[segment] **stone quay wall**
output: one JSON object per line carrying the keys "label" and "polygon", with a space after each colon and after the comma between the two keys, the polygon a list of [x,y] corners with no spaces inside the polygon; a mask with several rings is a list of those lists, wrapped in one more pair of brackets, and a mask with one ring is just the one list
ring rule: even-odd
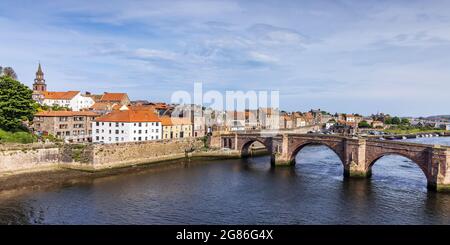
{"label": "stone quay wall", "polygon": [[101,169],[133,165],[138,164],[155,162],[178,159],[186,157],[190,153],[199,151],[203,148],[204,144],[202,140],[193,138],[185,138],[187,139],[169,140],[155,141],[111,144],[98,145],[94,145],[92,149],[87,150],[92,152],[92,161],[87,164],[92,164],[94,169]]}
{"label": "stone quay wall", "polygon": [[20,173],[60,169],[74,169],[92,171],[121,167],[134,166],[132,165],[172,160],[193,156],[204,150],[204,143],[201,138],[187,138],[183,139],[154,141],[110,144],[35,144],[0,146],[0,176]]}
{"label": "stone quay wall", "polygon": [[57,168],[60,161],[60,146],[53,144],[29,144],[25,145],[0,145],[0,175],[6,175],[27,172],[49,170]]}

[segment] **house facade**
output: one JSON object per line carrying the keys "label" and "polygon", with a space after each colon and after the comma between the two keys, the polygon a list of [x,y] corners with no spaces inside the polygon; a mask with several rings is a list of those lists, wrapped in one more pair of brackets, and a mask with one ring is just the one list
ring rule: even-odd
{"label": "house facade", "polygon": [[162,130],[163,131],[162,138],[165,139],[169,139],[188,138],[193,137],[193,125],[189,118],[181,118],[166,116],[162,117],[161,116]]}
{"label": "house facade", "polygon": [[157,140],[162,139],[162,127],[161,120],[152,112],[145,110],[115,110],[110,113],[97,118],[92,124],[92,140],[96,143],[111,143],[134,142]]}
{"label": "house facade", "polygon": [[39,135],[52,135],[66,142],[92,142],[92,122],[100,115],[93,112],[82,111],[78,112],[74,111],[43,111],[35,114],[32,126],[34,132]]}
{"label": "house facade", "polygon": [[54,106],[56,105],[61,107],[65,107],[69,108],[74,111],[79,111],[91,107],[96,102],[90,97],[82,95],[80,91],[55,92],[46,91],[41,93],[42,95],[42,99],[41,104],[49,106]]}

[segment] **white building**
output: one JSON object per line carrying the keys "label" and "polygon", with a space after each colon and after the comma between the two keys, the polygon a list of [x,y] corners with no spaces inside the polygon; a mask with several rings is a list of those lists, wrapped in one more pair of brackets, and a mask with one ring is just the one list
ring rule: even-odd
{"label": "white building", "polygon": [[162,126],[161,121],[157,116],[157,115],[147,110],[115,110],[110,113],[96,119],[92,126],[93,137],[92,138],[93,142],[104,143],[136,142],[143,141],[159,140],[162,139]]}
{"label": "white building", "polygon": [[74,111],[79,111],[82,109],[91,107],[95,103],[93,99],[90,97],[82,95],[80,91],[55,92],[51,92],[45,91],[46,92],[41,92],[42,98],[41,104],[52,106],[56,105],[62,107],[67,107]]}

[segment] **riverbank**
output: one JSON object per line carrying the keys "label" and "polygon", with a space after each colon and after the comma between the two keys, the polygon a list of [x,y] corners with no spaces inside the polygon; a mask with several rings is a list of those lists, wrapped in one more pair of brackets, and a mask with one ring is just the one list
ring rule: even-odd
{"label": "riverbank", "polygon": [[[216,160],[240,158],[240,155],[233,151],[206,151],[204,152],[192,152],[185,156],[163,160],[144,163],[137,163],[130,165],[97,170],[87,170],[72,168],[68,168],[63,166],[50,169],[42,169],[38,171],[33,171],[4,174],[0,176],[0,192],[4,192],[21,190],[34,190],[53,187],[72,185],[78,183],[90,182],[97,178],[113,176],[122,174],[137,173],[143,171],[147,172],[152,170],[157,171],[168,169],[183,167],[193,162],[205,163]],[[265,154],[260,150],[258,154]]]}

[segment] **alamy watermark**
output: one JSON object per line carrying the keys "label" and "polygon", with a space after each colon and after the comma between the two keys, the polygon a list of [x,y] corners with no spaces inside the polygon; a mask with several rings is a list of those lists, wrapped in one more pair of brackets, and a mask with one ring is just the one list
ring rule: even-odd
{"label": "alamy watermark", "polygon": [[251,130],[279,130],[279,91],[266,91],[262,90],[258,91],[252,90],[247,91],[235,90],[237,91],[228,90],[223,93],[216,90],[203,91],[203,83],[195,82],[193,92],[180,90],[173,93],[171,97],[171,103],[176,105],[171,115],[172,117],[189,116],[194,120],[194,124],[203,124],[206,128],[220,130],[238,131]]}

